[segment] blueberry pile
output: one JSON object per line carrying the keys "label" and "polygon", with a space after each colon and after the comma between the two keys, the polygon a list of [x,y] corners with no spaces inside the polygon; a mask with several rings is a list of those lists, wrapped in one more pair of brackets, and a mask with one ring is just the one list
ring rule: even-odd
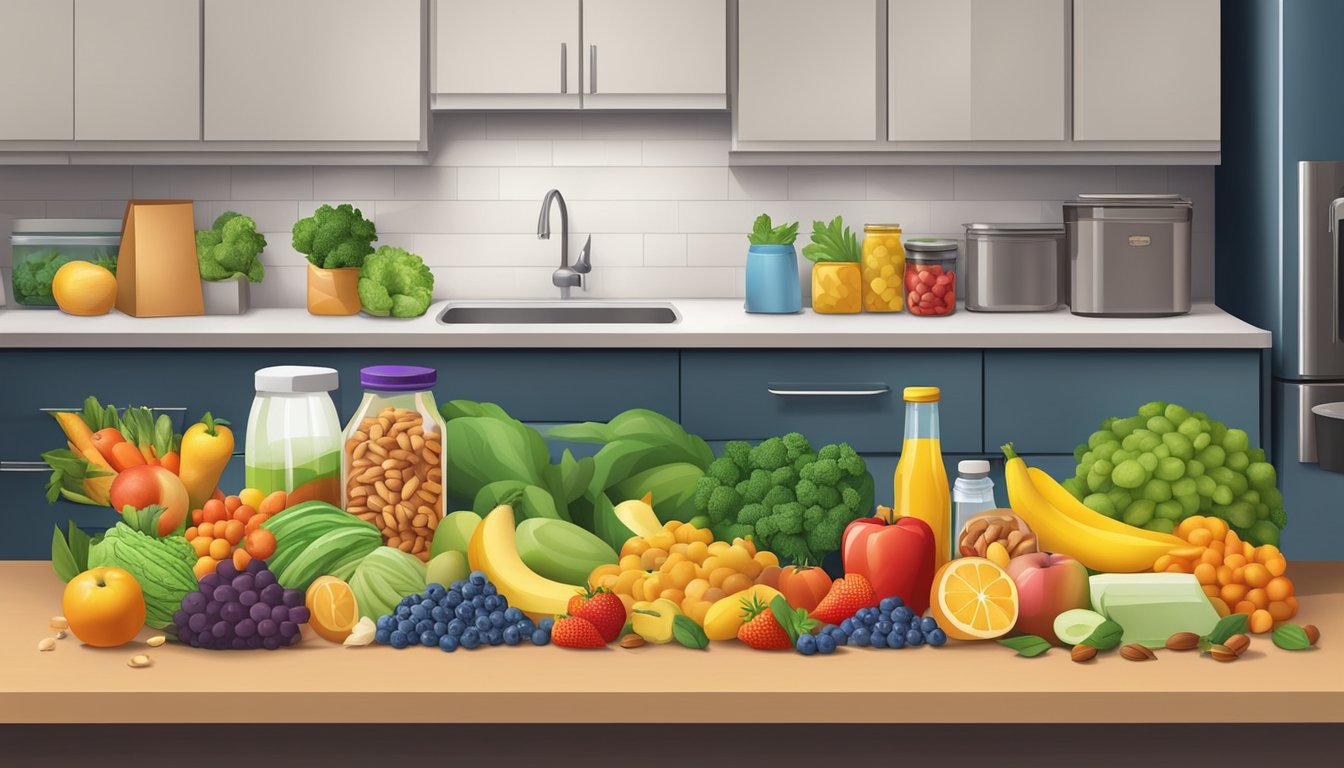
{"label": "blueberry pile", "polygon": [[879,607],[860,609],[853,617],[846,619],[839,625],[826,625],[815,635],[803,635],[798,638],[796,649],[804,655],[832,653],[838,645],[851,645],[859,647],[892,648],[916,647],[921,645],[940,646],[946,643],[948,637],[933,618],[916,616],[898,596],[881,599]]}
{"label": "blueberry pile", "polygon": [[226,559],[201,579],[197,590],[187,594],[172,618],[180,639],[195,647],[215,650],[276,649],[297,643],[300,639],[299,626],[309,620],[309,612],[304,603],[304,594],[297,590],[284,590],[262,560],[252,559],[242,573],[238,571],[231,560]]}
{"label": "blueberry pile", "polygon": [[405,596],[392,613],[380,616],[376,623],[375,641],[399,649],[415,645],[439,648],[444,651],[472,650],[485,645],[517,645],[526,640],[537,646],[548,645],[554,620],[546,617],[536,624],[517,608],[508,606],[506,597],[499,594],[483,572],[475,571],[466,579],[457,581],[447,588],[437,583],[430,584],[423,593]]}

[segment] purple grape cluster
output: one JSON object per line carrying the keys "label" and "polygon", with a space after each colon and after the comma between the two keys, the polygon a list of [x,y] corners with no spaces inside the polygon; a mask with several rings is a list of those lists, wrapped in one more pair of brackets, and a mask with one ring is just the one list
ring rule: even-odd
{"label": "purple grape cluster", "polygon": [[173,619],[180,640],[195,647],[216,650],[274,649],[297,643],[300,638],[300,625],[309,621],[309,612],[304,603],[304,594],[297,590],[283,588],[262,560],[252,559],[242,573],[238,571],[231,560],[226,559],[200,580],[198,589],[185,595]]}

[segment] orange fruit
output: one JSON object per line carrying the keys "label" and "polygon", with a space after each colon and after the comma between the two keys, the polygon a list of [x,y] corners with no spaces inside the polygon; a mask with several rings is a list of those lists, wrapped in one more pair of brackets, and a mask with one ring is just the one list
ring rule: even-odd
{"label": "orange fruit", "polygon": [[1019,609],[1019,598],[1015,583],[1001,567],[986,558],[965,557],[950,561],[940,568],[935,576],[930,599],[931,614],[949,637],[966,640],[994,639],[1008,633],[1016,623]]}
{"label": "orange fruit", "polygon": [[98,567],[82,572],[66,585],[62,598],[62,610],[71,631],[78,639],[88,645],[98,647],[115,647],[133,640],[146,621],[146,607],[141,587],[132,574],[120,568],[112,567]]}
{"label": "orange fruit", "polygon": [[322,576],[315,580],[309,587],[305,595],[305,603],[310,613],[309,624],[318,635],[332,642],[339,643],[344,641],[350,634],[360,618],[355,597],[351,588],[345,581],[331,576]]}

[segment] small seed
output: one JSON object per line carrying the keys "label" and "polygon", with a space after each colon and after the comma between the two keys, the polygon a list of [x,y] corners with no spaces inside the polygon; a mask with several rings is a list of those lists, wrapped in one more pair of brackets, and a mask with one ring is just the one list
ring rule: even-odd
{"label": "small seed", "polygon": [[1222,644],[1215,644],[1209,648],[1209,655],[1214,659],[1221,662],[1229,662],[1234,661],[1238,658],[1238,654],[1233,650]]}
{"label": "small seed", "polygon": [[1179,632],[1174,634],[1166,641],[1165,647],[1170,650],[1181,651],[1197,649],[1200,641],[1200,637],[1197,633],[1187,632]]}
{"label": "small seed", "polygon": [[1097,653],[1097,649],[1089,645],[1081,644],[1073,647],[1071,654],[1072,661],[1080,663],[1088,661],[1096,657]]}
{"label": "small seed", "polygon": [[50,628],[54,630],[68,629],[69,625],[67,619],[63,616],[55,616],[50,619]]}
{"label": "small seed", "polygon": [[56,638],[48,637],[39,641],[37,648],[40,652],[44,652],[53,651],[56,646]]}
{"label": "small seed", "polygon": [[147,639],[146,644],[151,647],[157,647],[163,645],[166,641],[166,637],[162,635],[157,635]]}
{"label": "small seed", "polygon": [[1315,645],[1320,637],[1320,631],[1316,625],[1309,624],[1302,626],[1310,644]]}
{"label": "small seed", "polygon": [[1141,661],[1156,660],[1156,655],[1152,650],[1141,644],[1133,643],[1124,645],[1120,649],[1120,655],[1124,658],[1131,661]]}
{"label": "small seed", "polygon": [[644,638],[634,633],[630,633],[623,636],[619,641],[620,647],[629,649],[641,647],[646,644]]}
{"label": "small seed", "polygon": [[1242,655],[1248,648],[1250,644],[1250,639],[1247,635],[1238,633],[1231,636],[1222,645],[1230,650],[1238,657]]}
{"label": "small seed", "polygon": [[149,655],[139,654],[131,657],[128,662],[128,666],[135,668],[147,667],[152,663]]}
{"label": "small seed", "polygon": [[57,631],[55,637],[57,640],[61,640],[65,639],[68,635],[68,630],[62,629]]}

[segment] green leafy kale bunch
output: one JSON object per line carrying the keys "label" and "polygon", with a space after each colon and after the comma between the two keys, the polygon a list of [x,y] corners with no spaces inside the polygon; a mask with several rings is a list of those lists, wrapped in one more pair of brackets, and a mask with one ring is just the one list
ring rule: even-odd
{"label": "green leafy kale bunch", "polygon": [[211,229],[196,232],[196,247],[201,279],[211,281],[219,281],[242,275],[255,284],[261,282],[264,276],[264,268],[258,257],[267,245],[265,237],[256,231],[256,223],[252,218],[232,211],[226,211],[215,220]]}
{"label": "green leafy kale bunch", "polygon": [[364,259],[358,283],[358,292],[363,309],[373,315],[405,318],[422,316],[431,302],[434,280],[432,273],[420,257],[400,248],[384,245]]}
{"label": "green leafy kale bunch", "polygon": [[803,248],[802,253],[808,259],[814,262],[860,262],[861,251],[857,238],[850,228],[845,226],[841,216],[836,216],[828,225],[820,221],[814,221],[811,242]]}
{"label": "green leafy kale bunch", "polygon": [[708,515],[716,539],[725,540],[750,536],[759,548],[771,550],[785,562],[818,564],[830,553],[839,549],[843,529],[855,519],[870,514],[873,502],[873,481],[863,459],[846,443],[826,445],[814,454],[806,438],[797,432],[765,440],[754,447],[744,441],[727,442],[720,458],[711,463],[704,477],[698,481],[694,502],[697,510]]}
{"label": "green leafy kale bunch", "polygon": [[366,256],[373,252],[372,243],[378,238],[374,223],[364,218],[360,210],[349,204],[342,204],[334,208],[325,203],[315,211],[313,216],[299,220],[293,227],[293,248],[306,256],[313,265],[326,269],[362,267]]}
{"label": "green leafy kale bunch", "polygon": [[52,284],[56,271],[71,260],[54,249],[38,253],[15,264],[13,268],[12,280],[15,299],[18,303],[30,306],[55,306],[56,303],[52,292]]}
{"label": "green leafy kale bunch", "polygon": [[752,232],[748,235],[749,243],[755,245],[777,244],[782,245],[792,245],[796,240],[799,223],[794,222],[774,227],[770,215],[762,213],[755,221]]}

